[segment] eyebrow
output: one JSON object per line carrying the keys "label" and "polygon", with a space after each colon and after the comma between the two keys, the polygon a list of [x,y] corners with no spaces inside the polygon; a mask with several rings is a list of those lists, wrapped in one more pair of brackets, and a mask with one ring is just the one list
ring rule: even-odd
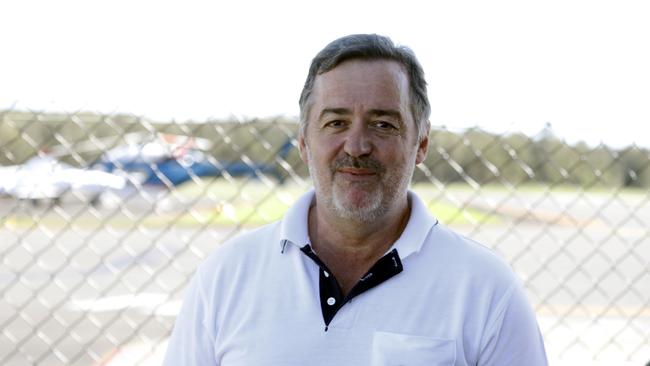
{"label": "eyebrow", "polygon": [[402,119],[402,115],[398,110],[386,109],[373,109],[369,111],[369,114],[373,116],[389,116],[400,120]]}
{"label": "eyebrow", "polygon": [[[374,116],[389,116],[401,120],[402,116],[398,110],[386,109],[371,109],[367,114]],[[327,114],[348,115],[352,113],[350,109],[344,108],[325,108],[320,112],[319,119],[320,119]]]}
{"label": "eyebrow", "polygon": [[318,119],[321,119],[324,115],[329,114],[345,115],[352,114],[350,110],[346,108],[324,108],[320,113]]}

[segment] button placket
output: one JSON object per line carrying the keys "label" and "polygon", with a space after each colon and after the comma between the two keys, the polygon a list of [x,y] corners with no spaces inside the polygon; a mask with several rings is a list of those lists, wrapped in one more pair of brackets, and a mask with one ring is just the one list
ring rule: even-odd
{"label": "button placket", "polygon": [[324,321],[327,327],[343,304],[342,302],[343,298],[342,291],[336,279],[329,272],[322,263],[320,270],[320,294],[321,308]]}
{"label": "button placket", "polygon": [[351,290],[349,294],[344,299],[342,291],[337,281],[326,266],[314,252],[309,245],[305,245],[301,250],[317,264],[319,268],[319,286],[320,304],[326,331],[334,317],[344,304],[349,302],[356,296],[378,285],[401,272],[403,268],[398,254],[395,248],[390,253],[379,259]]}

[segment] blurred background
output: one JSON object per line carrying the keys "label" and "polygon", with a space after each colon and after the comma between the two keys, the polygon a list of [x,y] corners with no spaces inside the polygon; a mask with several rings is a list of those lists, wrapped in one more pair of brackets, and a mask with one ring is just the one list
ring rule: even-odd
{"label": "blurred background", "polygon": [[236,234],[281,218],[286,209],[311,185],[306,166],[300,161],[296,146],[298,97],[312,57],[331,40],[350,33],[380,33],[414,49],[425,70],[432,108],[429,157],[416,170],[412,185],[442,222],[494,249],[507,259],[524,282],[539,319],[551,365],[643,365],[650,360],[650,92],[650,5],[642,1],[549,1],[537,4],[512,1],[434,3],[376,1],[312,3],[242,1],[236,3],[149,1],[28,1],[6,1],[0,4],[0,224],[0,365],[159,365],[185,286],[197,265],[216,246]]}

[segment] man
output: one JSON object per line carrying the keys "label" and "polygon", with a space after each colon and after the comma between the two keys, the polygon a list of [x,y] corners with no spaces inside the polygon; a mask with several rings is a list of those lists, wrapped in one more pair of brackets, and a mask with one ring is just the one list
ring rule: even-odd
{"label": "man", "polygon": [[424,160],[428,147],[429,109],[423,72],[411,50],[396,46],[387,38],[375,35],[352,35],[333,41],[314,58],[300,99],[301,117],[299,144],[301,157],[308,165],[315,189],[307,193],[289,210],[283,220],[242,235],[220,246],[199,268],[187,292],[167,350],[165,365],[457,365],[534,366],[547,364],[542,338],[523,288],[508,266],[484,247],[458,235],[430,216],[420,199],[407,189],[415,166]]}

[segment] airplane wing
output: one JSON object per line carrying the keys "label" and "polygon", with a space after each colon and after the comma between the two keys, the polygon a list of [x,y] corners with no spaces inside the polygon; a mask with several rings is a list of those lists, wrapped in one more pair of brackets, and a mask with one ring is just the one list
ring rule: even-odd
{"label": "airplane wing", "polygon": [[14,180],[17,172],[19,168],[18,166],[4,166],[0,168],[0,195],[9,195],[9,191],[14,185]]}
{"label": "airplane wing", "polygon": [[106,189],[123,189],[126,185],[126,179],[117,175],[97,170],[86,170],[75,168],[69,168],[67,169],[59,170],[52,177],[53,182],[61,182],[69,186],[70,189],[94,192],[100,192]]}
{"label": "airplane wing", "polygon": [[126,185],[126,179],[110,173],[94,170],[87,170],[75,168],[50,157],[35,157],[20,166],[3,167],[0,171],[0,193],[13,196],[20,199],[48,199],[57,198],[69,191],[80,191],[84,193],[98,193],[108,189],[123,189]]}

